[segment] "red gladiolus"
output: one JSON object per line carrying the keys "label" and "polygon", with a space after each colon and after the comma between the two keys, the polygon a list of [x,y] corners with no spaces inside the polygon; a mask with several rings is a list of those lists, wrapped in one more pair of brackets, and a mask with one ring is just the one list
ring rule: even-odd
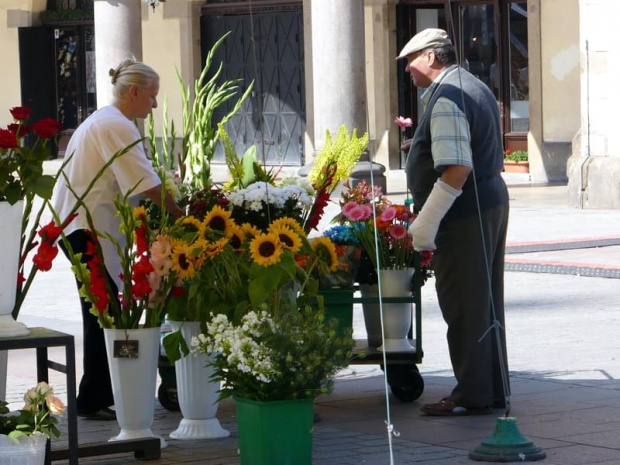
{"label": "red gladiolus", "polygon": [[328,203],[330,198],[330,192],[323,191],[317,196],[311,212],[308,218],[306,226],[307,230],[313,229],[317,229],[318,224],[324,213],[324,210]]}
{"label": "red gladiolus", "polygon": [[54,221],[51,221],[50,223],[43,227],[38,231],[38,235],[45,241],[50,243],[54,243],[61,233],[64,227],[55,225]]}
{"label": "red gladiolus", "polygon": [[49,139],[62,130],[62,126],[59,122],[52,118],[45,118],[32,125],[32,129],[35,134],[38,137],[42,139]]}
{"label": "red gladiolus", "polygon": [[33,111],[31,108],[22,106],[17,106],[19,107],[14,107],[10,109],[10,112],[14,119],[20,121],[25,121],[32,115]]}
{"label": "red gladiolus", "polygon": [[97,255],[94,255],[92,259],[88,263],[88,267],[90,271],[90,281],[88,287],[90,292],[95,298],[94,304],[100,314],[104,313],[109,303],[109,298],[106,287],[106,281],[103,274],[100,271],[100,261]]}
{"label": "red gladiolus", "polygon": [[137,252],[140,256],[148,252],[147,224],[144,224],[138,228],[137,227],[135,231],[136,239],[136,244]]}
{"label": "red gladiolus", "polygon": [[33,262],[37,267],[41,271],[49,271],[52,266],[52,262],[58,253],[58,248],[54,246],[47,242],[42,242],[33,258]]}
{"label": "red gladiolus", "polygon": [[17,138],[15,134],[11,131],[7,129],[0,129],[0,149],[12,149],[17,148],[18,144]]}
{"label": "red gladiolus", "polygon": [[19,272],[17,278],[17,288],[20,289],[21,289],[21,287],[26,280],[26,279],[23,274],[24,273]]}

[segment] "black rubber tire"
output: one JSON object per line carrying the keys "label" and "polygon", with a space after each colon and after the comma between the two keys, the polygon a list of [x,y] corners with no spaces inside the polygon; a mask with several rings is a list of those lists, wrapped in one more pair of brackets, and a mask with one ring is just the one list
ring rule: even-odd
{"label": "black rubber tire", "polygon": [[424,381],[416,365],[388,365],[388,381],[393,395],[399,400],[403,402],[411,402],[417,400],[422,394],[424,390]]}
{"label": "black rubber tire", "polygon": [[158,400],[163,407],[167,410],[172,411],[180,411],[180,405],[179,405],[176,393],[176,388],[166,388],[165,384],[160,384],[158,391]]}

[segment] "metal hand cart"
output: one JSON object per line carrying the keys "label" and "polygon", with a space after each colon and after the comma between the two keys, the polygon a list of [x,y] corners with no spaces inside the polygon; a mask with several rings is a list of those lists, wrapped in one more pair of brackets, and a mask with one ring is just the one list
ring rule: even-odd
{"label": "metal hand cart", "polygon": [[[408,303],[412,305],[412,324],[408,334],[409,342],[415,350],[410,352],[386,352],[387,380],[393,395],[402,402],[411,402],[419,398],[424,390],[424,381],[417,366],[423,359],[422,340],[422,325],[421,288],[423,283],[422,274],[419,270],[419,255],[415,253],[415,269],[411,295],[402,297],[385,297],[381,299],[384,304],[399,303]],[[369,346],[367,339],[356,339],[352,364],[378,364],[385,373],[383,352],[374,347]],[[329,299],[329,305],[341,305],[361,303],[379,303],[379,297],[354,297],[350,299],[341,299],[333,298]],[[415,339],[413,336],[415,330]]]}

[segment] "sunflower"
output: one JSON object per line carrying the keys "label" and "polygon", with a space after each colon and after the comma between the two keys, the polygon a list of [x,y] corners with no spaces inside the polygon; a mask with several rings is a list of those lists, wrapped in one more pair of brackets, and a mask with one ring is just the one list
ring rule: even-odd
{"label": "sunflower", "polygon": [[201,234],[203,229],[202,223],[196,218],[192,216],[188,216],[181,219],[181,224],[184,230],[188,232],[196,233]]}
{"label": "sunflower", "polygon": [[199,238],[193,243],[189,246],[191,256],[194,260],[195,264],[195,269],[198,270],[203,266],[205,261],[209,258],[207,253],[209,246],[209,242],[202,238]]}
{"label": "sunflower", "polygon": [[192,256],[192,248],[186,244],[178,241],[173,244],[172,261],[173,262],[172,269],[177,274],[180,279],[184,280],[193,278],[195,274],[195,257]]}
{"label": "sunflower", "polygon": [[245,239],[245,234],[242,228],[236,224],[232,224],[234,225],[229,229],[227,236],[228,235],[229,242],[234,250],[241,250]]}
{"label": "sunflower", "polygon": [[278,263],[283,249],[277,235],[270,233],[261,233],[250,241],[250,254],[255,263],[264,266],[269,266]]}
{"label": "sunflower", "polygon": [[283,217],[273,221],[268,228],[276,228],[280,226],[286,226],[290,228],[297,234],[300,236],[305,237],[306,235],[304,230],[300,223],[294,219],[289,217]]}
{"label": "sunflower", "polygon": [[148,222],[148,214],[146,208],[143,206],[139,206],[134,208],[133,208],[132,212],[134,220],[146,223]]}
{"label": "sunflower", "polygon": [[225,246],[229,243],[229,238],[222,238],[217,241],[208,243],[207,245],[206,252],[207,257],[213,259],[223,251]]}
{"label": "sunflower", "polygon": [[241,227],[243,232],[246,236],[255,237],[261,234],[261,232],[259,228],[249,223],[243,223]]}
{"label": "sunflower", "polygon": [[228,230],[235,223],[230,218],[231,212],[224,209],[217,205],[212,208],[212,209],[206,216],[203,222],[204,227],[211,230],[218,231],[225,234]]}
{"label": "sunflower", "polygon": [[330,272],[333,272],[337,270],[339,263],[335,245],[328,237],[320,236],[322,237],[317,237],[312,240],[311,245],[313,250],[321,262],[326,263]]}
{"label": "sunflower", "polygon": [[269,232],[276,235],[284,248],[289,250],[294,253],[298,252],[301,248],[302,242],[298,234],[295,233],[290,227],[282,225],[274,227],[273,225],[269,227]]}

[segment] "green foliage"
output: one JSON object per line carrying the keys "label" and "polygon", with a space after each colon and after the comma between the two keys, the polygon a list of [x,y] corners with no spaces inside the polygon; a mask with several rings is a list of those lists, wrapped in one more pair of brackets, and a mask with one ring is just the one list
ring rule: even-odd
{"label": "green foliage", "polygon": [[333,387],[333,377],[338,371],[347,366],[352,358],[353,340],[350,336],[338,337],[336,330],[336,321],[323,322],[323,313],[312,306],[302,305],[297,309],[278,315],[269,316],[265,305],[260,313],[248,313],[240,324],[234,324],[222,315],[207,324],[207,332],[198,337],[198,350],[215,356],[211,364],[215,369],[214,379],[224,381],[220,395],[220,399],[233,395],[259,401],[311,398],[330,392]]}
{"label": "green foliage", "polygon": [[518,162],[528,161],[528,151],[518,150],[513,151],[509,149],[505,151],[505,155],[504,159],[507,161],[511,161]]}

